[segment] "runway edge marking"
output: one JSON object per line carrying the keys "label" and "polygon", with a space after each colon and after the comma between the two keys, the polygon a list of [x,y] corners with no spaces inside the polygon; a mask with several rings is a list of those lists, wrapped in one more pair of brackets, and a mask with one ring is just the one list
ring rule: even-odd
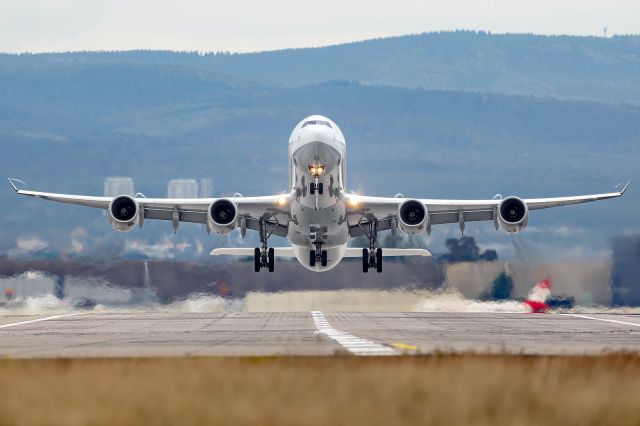
{"label": "runway edge marking", "polygon": [[0,325],[0,329],[2,329],[16,326],[23,325],[40,322],[50,320],[67,317],[87,314],[90,312],[80,312],[78,313],[74,313],[64,314],[46,317],[39,318],[31,320],[17,322],[13,323],[5,324]]}
{"label": "runway edge marking", "polygon": [[575,314],[562,314],[564,315],[576,317],[586,319],[596,320],[599,321],[608,322],[639,327],[640,327],[640,323],[636,323],[628,322],[617,320],[601,318],[594,317],[585,315]]}
{"label": "runway edge marking", "polygon": [[333,328],[329,323],[321,311],[310,311],[316,328],[316,334],[323,334],[335,341],[354,355],[363,356],[381,356],[396,355],[399,353],[391,348],[371,341],[367,339],[361,338],[340,330]]}

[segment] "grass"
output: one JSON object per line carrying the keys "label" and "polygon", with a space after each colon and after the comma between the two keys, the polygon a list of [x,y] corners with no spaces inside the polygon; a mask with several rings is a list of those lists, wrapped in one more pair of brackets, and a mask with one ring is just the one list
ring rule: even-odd
{"label": "grass", "polygon": [[199,358],[176,358],[0,360],[0,425],[7,425],[112,425],[116,424],[191,425],[218,424],[247,425],[411,424],[460,425],[468,424],[549,425],[640,425],[640,355],[618,354],[595,357],[544,357],[475,355],[377,358],[333,357]]}

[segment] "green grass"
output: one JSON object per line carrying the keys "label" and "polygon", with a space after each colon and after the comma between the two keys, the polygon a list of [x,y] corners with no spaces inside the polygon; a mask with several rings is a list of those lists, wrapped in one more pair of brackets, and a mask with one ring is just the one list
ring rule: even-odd
{"label": "green grass", "polygon": [[415,357],[367,358],[346,357],[180,358],[0,360],[0,425],[86,424],[104,425],[123,424],[185,425],[226,424],[240,425],[419,424],[460,425],[464,424],[553,425],[635,425],[640,424],[640,356],[620,354],[595,357],[478,356],[474,355]]}

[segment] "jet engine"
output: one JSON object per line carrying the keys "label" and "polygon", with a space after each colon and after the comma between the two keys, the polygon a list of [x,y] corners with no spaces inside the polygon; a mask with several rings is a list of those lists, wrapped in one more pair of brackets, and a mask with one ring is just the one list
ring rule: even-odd
{"label": "jet engine", "polygon": [[398,213],[398,225],[403,231],[410,235],[416,235],[425,231],[428,225],[429,217],[426,206],[418,200],[406,200],[399,206]]}
{"label": "jet engine", "polygon": [[135,199],[126,195],[122,195],[114,198],[110,203],[108,209],[108,214],[109,222],[113,228],[119,231],[124,232],[131,230],[138,222],[140,209]]}
{"label": "jet engine", "polygon": [[503,200],[502,200],[498,207],[497,223],[500,228],[507,232],[514,233],[521,231],[528,225],[528,209],[526,203],[518,197],[509,197]]}
{"label": "jet engine", "polygon": [[221,199],[214,202],[209,206],[207,220],[209,229],[210,229],[219,234],[226,234],[232,231],[237,226],[237,208],[235,204],[229,200],[225,199]]}

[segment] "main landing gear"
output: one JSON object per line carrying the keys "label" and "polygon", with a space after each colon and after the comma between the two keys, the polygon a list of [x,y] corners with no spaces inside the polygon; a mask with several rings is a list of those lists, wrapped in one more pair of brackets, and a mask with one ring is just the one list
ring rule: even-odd
{"label": "main landing gear", "polygon": [[326,268],[328,260],[327,251],[322,249],[324,242],[327,238],[327,227],[318,225],[310,225],[310,238],[315,249],[310,251],[310,255],[309,262],[310,267],[315,267],[317,263],[319,263]]}
{"label": "main landing gear", "polygon": [[268,248],[268,239],[271,235],[275,227],[269,232],[267,228],[267,222],[261,218],[259,222],[260,228],[260,239],[261,247],[256,247],[254,250],[254,268],[255,272],[259,272],[263,268],[268,268],[269,273],[274,271],[275,256],[274,248]]}
{"label": "main landing gear", "polygon": [[315,267],[318,262],[324,267],[326,267],[328,260],[327,251],[321,249],[323,243],[315,243],[316,249],[310,251],[310,261],[309,263],[311,267]]}
{"label": "main landing gear", "polygon": [[382,272],[382,248],[372,249],[363,248],[363,272],[367,273],[369,269],[375,268],[378,273]]}
{"label": "main landing gear", "polygon": [[363,225],[359,225],[362,230],[369,241],[369,248],[363,248],[362,261],[363,272],[366,273],[371,269],[375,268],[378,273],[382,273],[382,265],[383,257],[381,248],[375,248],[375,243],[377,239],[377,230],[378,224],[376,219]]}

